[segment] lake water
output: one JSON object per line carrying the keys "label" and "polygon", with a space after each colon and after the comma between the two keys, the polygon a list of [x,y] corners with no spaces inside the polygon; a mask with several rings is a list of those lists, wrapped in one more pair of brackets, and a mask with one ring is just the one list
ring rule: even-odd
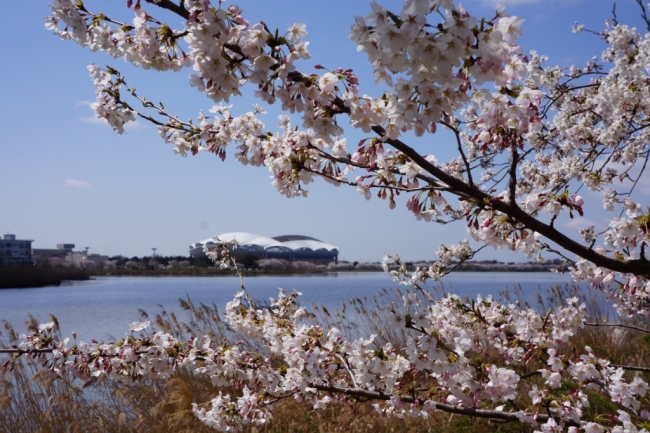
{"label": "lake water", "polygon": [[[76,331],[80,340],[120,338],[128,331],[130,323],[141,320],[138,310],[142,309],[151,314],[159,312],[163,308],[169,312],[182,313],[178,300],[187,296],[195,303],[215,304],[221,312],[239,289],[239,280],[235,277],[98,277],[89,281],[75,282],[57,287],[0,290],[0,320],[10,322],[18,332],[24,332],[24,323],[30,313],[41,322],[49,321],[48,314],[57,316],[64,337]],[[279,287],[289,291],[296,289],[304,294],[299,299],[302,305],[319,304],[331,309],[340,306],[340,302],[352,298],[372,297],[384,288],[396,288],[400,286],[384,273],[351,273],[347,272],[315,275],[246,277],[244,282],[248,291],[254,298],[267,301],[271,297],[277,297]],[[442,281],[446,291],[469,297],[492,294],[496,296],[505,288],[520,285],[528,301],[534,299],[539,290],[570,282],[569,276],[550,273],[488,273],[468,272],[447,275]]]}

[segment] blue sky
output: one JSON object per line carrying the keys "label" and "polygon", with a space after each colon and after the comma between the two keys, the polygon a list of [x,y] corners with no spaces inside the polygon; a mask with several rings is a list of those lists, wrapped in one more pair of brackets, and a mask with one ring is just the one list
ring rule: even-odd
{"label": "blue sky", "polygon": [[[93,62],[118,68],[133,87],[153,101],[164,101],[166,108],[184,118],[195,118],[199,109],[208,110],[213,104],[189,86],[188,69],[177,74],[139,71],[120,61],[81,48],[72,42],[59,40],[44,28],[44,17],[49,14],[48,1],[7,2],[0,18],[4,57],[0,71],[0,186],[0,231],[33,240],[36,248],[52,248],[58,243],[75,243],[79,249],[88,246],[91,253],[132,256],[150,255],[153,246],[160,255],[187,255],[189,244],[228,231],[248,231],[270,236],[292,233],[310,235],[340,247],[342,260],[379,261],[384,253],[399,254],[407,260],[432,259],[440,243],[454,243],[466,237],[462,224],[453,227],[415,221],[402,202],[391,212],[381,199],[364,200],[353,188],[334,187],[321,181],[311,185],[308,199],[287,199],[274,191],[267,169],[242,166],[230,158],[223,163],[213,155],[201,154],[184,158],[174,154],[171,146],[163,143],[152,126],[139,122],[119,137],[109,127],[95,120],[88,105],[94,98],[94,89],[85,67]],[[347,37],[355,15],[365,15],[371,7],[363,0],[329,0],[325,2],[247,0],[238,2],[251,22],[262,20],[272,29],[279,28],[281,32],[294,22],[306,22],[312,59],[304,64],[308,72],[317,62],[329,68],[354,68],[362,83],[362,91],[372,93],[372,76],[364,57]],[[597,37],[585,33],[574,35],[570,29],[575,20],[599,31],[611,14],[612,2],[604,0],[521,0],[506,2],[508,13],[526,18],[521,43],[526,51],[533,49],[550,56],[550,64],[579,65],[601,52],[604,45]],[[87,9],[123,20],[132,20],[123,0],[86,0]],[[618,0],[619,21],[641,26],[636,5],[632,0]],[[495,1],[469,0],[462,3],[474,15],[492,17]],[[443,159],[450,144],[443,136],[425,144]],[[479,258],[520,261],[525,258],[490,249]],[[233,101],[237,110],[248,111],[254,100],[246,97]],[[593,206],[592,219],[604,219],[599,200]],[[379,1],[397,12],[401,6],[400,0]],[[266,126],[275,127],[277,112],[270,110]],[[347,141],[353,146],[362,136],[353,131]],[[148,12],[157,17],[155,6],[146,5]],[[180,26],[180,20],[171,18],[168,24]]]}

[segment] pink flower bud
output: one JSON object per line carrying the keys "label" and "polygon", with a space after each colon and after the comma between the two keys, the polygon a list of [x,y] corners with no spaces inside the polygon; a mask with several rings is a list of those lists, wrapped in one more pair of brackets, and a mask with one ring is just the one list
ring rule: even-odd
{"label": "pink flower bud", "polygon": [[576,206],[581,207],[584,203],[584,198],[579,195],[575,195],[574,198],[574,202]]}

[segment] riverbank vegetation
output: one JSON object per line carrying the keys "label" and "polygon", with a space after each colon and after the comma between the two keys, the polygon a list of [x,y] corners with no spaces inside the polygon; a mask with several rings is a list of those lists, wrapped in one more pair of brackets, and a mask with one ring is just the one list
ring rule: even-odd
{"label": "riverbank vegetation", "polygon": [[[192,412],[192,402],[206,401],[221,391],[236,394],[237,390],[214,387],[207,376],[181,368],[168,380],[144,380],[134,383],[98,378],[84,384],[69,377],[53,376],[36,361],[22,357],[14,372],[0,381],[0,431],[61,432],[175,432],[212,432]],[[341,406],[330,405],[327,409],[316,410],[312,403],[286,398],[274,403],[273,419],[266,425],[250,426],[242,431],[260,433],[293,432],[414,432],[447,433],[462,431],[466,433],[534,431],[532,427],[513,422],[495,424],[485,420],[434,412],[429,419],[418,418],[378,417],[372,403],[360,398]],[[352,340],[369,331],[377,335],[377,344],[390,343],[402,353],[407,344],[408,330],[394,328],[378,313],[388,304],[398,305],[403,293],[398,291],[384,291],[376,297],[348,300],[335,312],[315,305],[310,306],[309,320],[319,323],[326,329],[337,327]],[[222,320],[216,306],[196,305],[188,298],[180,301],[186,317],[163,311],[150,315],[142,311],[143,320],[152,320],[153,332],[160,330],[179,337],[210,335],[214,340],[229,344],[239,341],[245,346],[260,349],[254,342],[232,331]],[[588,326],[580,330],[570,347],[563,349],[569,352],[578,347],[590,346],[595,352],[620,364],[648,365],[650,361],[650,339],[643,332],[627,329]],[[535,308],[542,311],[559,304],[567,297],[577,296],[588,305],[589,322],[606,323],[609,314],[596,297],[575,286],[558,286],[541,295]],[[617,405],[602,398],[594,391],[591,396],[592,406],[584,410],[594,414],[617,409]],[[10,324],[5,323],[2,339],[5,348],[15,344],[18,334]],[[526,367],[526,374],[533,376],[529,389],[544,381],[535,371],[543,366],[533,363]],[[433,386],[425,375],[421,373],[409,379],[418,387]],[[520,302],[520,292],[501,293],[505,302]],[[30,331],[35,332],[39,321],[31,317],[27,325]],[[287,366],[267,352],[279,370]],[[527,405],[526,397],[520,397],[513,405]],[[636,373],[647,380],[648,373]]]}
{"label": "riverbank vegetation", "polygon": [[[95,276],[232,276],[232,269],[207,264],[199,259],[186,259],[182,260],[172,259],[135,258],[127,259],[115,258],[109,261],[109,266],[100,266],[76,263],[57,259],[48,259],[36,266],[0,267],[0,289],[13,288],[30,288],[50,286],[59,286],[63,281],[87,280]],[[292,261],[277,259],[264,259],[254,261],[251,266],[240,271],[243,276],[320,274],[332,272],[383,272],[382,264],[377,262],[349,262],[343,261],[335,263],[321,264],[303,261]],[[545,272],[563,269],[563,265],[552,262],[542,263],[505,263],[492,260],[490,261],[469,261],[458,265],[456,270],[460,272]],[[418,267],[427,267],[427,262],[407,262],[407,269],[414,270]],[[388,270],[397,270],[397,266],[391,263]]]}
{"label": "riverbank vegetation", "polygon": [[[223,267],[205,258],[185,257],[136,257],[128,258],[116,256],[100,264],[79,262],[73,263],[62,261],[56,262],[58,266],[75,267],[84,269],[95,275],[104,275],[108,273],[112,275],[232,275],[232,269]],[[381,262],[370,262],[348,261],[328,262],[292,261],[277,258],[261,259],[247,255],[239,263],[240,270],[246,274],[289,274],[343,272],[351,271],[358,272],[382,272],[384,268]],[[453,260],[450,265],[455,267],[456,271],[465,272],[546,272],[550,270],[563,269],[566,265],[564,261],[559,259],[550,259],[543,262],[527,262],[519,263],[511,262],[507,263],[495,260],[487,260],[479,261],[469,260],[462,263]],[[421,260],[405,262],[407,270],[430,267],[430,261]],[[387,265],[390,270],[394,270],[399,267],[392,263]]]}
{"label": "riverbank vegetation", "polygon": [[52,286],[59,286],[63,281],[76,280],[88,280],[90,277],[89,273],[85,270],[77,268],[63,268],[44,265],[42,266],[8,266],[0,267],[0,289],[11,288],[22,288]]}
{"label": "riverbank vegetation", "polygon": [[[128,258],[114,257],[99,266],[92,261],[72,262],[54,258],[42,261],[38,266],[18,267],[0,267],[0,288],[28,288],[60,285],[63,280],[86,280],[94,276],[231,276],[232,269],[216,266],[211,262],[202,259],[179,257],[172,258],[158,257]],[[378,262],[346,262],[315,263],[304,261],[291,261],[279,259],[248,260],[241,271],[244,276],[271,275],[321,274],[331,272],[383,272],[382,264]],[[564,264],[559,261],[548,261],[544,263],[505,263],[494,260],[486,261],[469,261],[462,263],[452,263],[458,272],[546,272],[554,270],[563,270]],[[404,265],[412,271],[419,267],[424,268],[428,267],[428,262],[408,262]],[[390,264],[388,270],[396,270],[399,266]]]}

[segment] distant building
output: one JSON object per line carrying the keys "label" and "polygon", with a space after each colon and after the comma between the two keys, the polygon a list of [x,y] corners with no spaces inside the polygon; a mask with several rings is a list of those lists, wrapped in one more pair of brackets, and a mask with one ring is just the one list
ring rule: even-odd
{"label": "distant building", "polygon": [[32,264],[32,249],[31,244],[34,240],[24,240],[16,239],[16,236],[12,234],[5,234],[1,240],[0,238],[0,265]]}
{"label": "distant building", "polygon": [[75,244],[67,243],[63,243],[61,244],[57,244],[57,249],[34,249],[33,254],[34,260],[39,261],[46,259],[57,258],[62,259],[74,263],[82,263],[87,261],[91,261],[100,266],[106,261],[107,261],[109,256],[97,254],[88,254],[88,247],[83,251],[74,251]]}
{"label": "distant building", "polygon": [[299,235],[285,235],[272,238],[245,232],[233,232],[219,235],[215,238],[211,238],[190,245],[190,255],[194,257],[205,257],[204,247],[210,249],[223,247],[224,244],[229,244],[236,240],[237,246],[231,249],[234,256],[238,258],[249,256],[261,259],[274,258],[295,261],[328,262],[337,261],[339,251],[338,247],[307,236]]}
{"label": "distant building", "polygon": [[96,264],[101,266],[105,262],[109,260],[109,258],[107,255],[93,254],[86,254],[84,260],[89,261],[95,262]]}
{"label": "distant building", "polygon": [[110,258],[106,255],[94,254],[88,254],[87,250],[85,251],[71,252],[65,256],[65,260],[75,263],[93,262],[99,266],[104,265],[102,264]]}
{"label": "distant building", "polygon": [[44,260],[42,259],[57,258],[66,259],[69,254],[72,254],[75,244],[57,244],[57,249],[34,249],[33,254],[34,260],[39,261]]}

